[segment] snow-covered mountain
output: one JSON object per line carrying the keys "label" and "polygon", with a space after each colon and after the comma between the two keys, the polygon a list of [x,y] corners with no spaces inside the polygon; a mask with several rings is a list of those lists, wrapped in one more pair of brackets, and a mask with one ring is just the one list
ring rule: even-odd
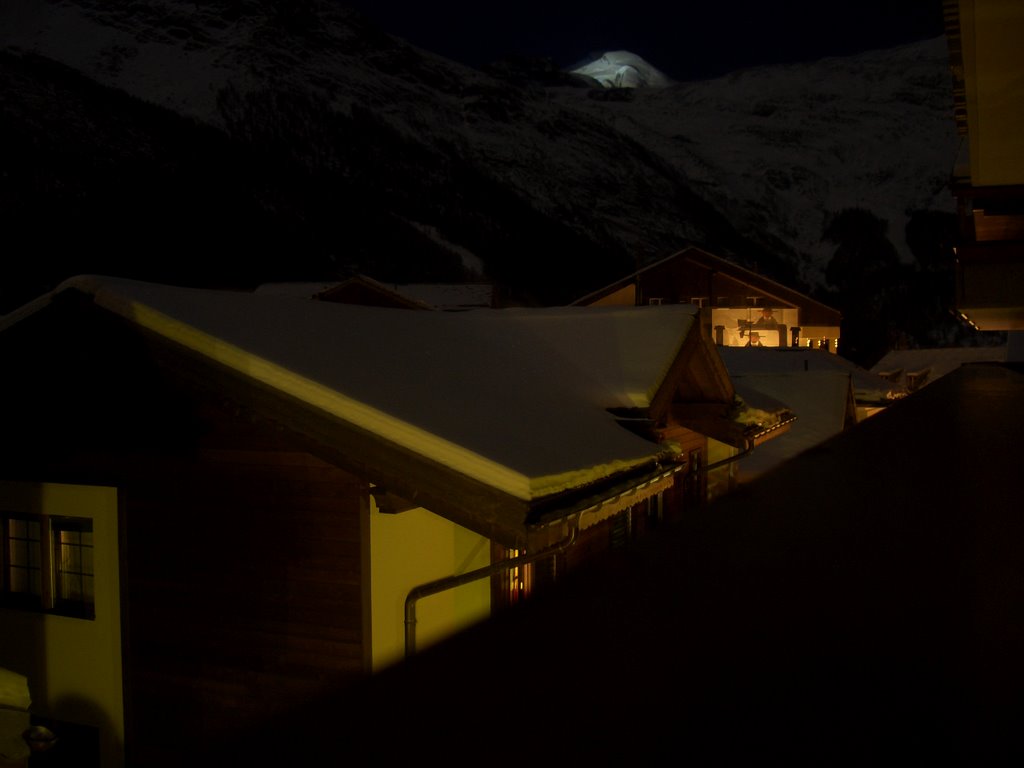
{"label": "snow-covered mountain", "polygon": [[[901,229],[908,209],[953,210],[945,183],[955,155],[951,87],[944,40],[800,65],[748,70],[708,82],[673,83],[640,58],[620,50],[604,57],[620,78],[603,84],[595,74],[556,72],[542,62],[501,62],[477,72],[380,33],[355,12],[313,0],[218,0],[210,3],[158,0],[115,5],[97,0],[6,0],[0,7],[0,70],[5,92],[2,127],[8,146],[23,146],[24,154],[4,160],[0,188],[15,231],[42,216],[26,209],[26,185],[50,208],[44,216],[89,221],[108,214],[106,250],[135,258],[125,277],[162,278],[170,274],[152,266],[158,258],[176,260],[178,278],[218,262],[244,280],[318,279],[355,268],[384,279],[412,270],[414,281],[482,272],[523,302],[563,302],[693,242],[808,290],[820,286],[834,245],[821,243],[822,225],[842,208],[864,207],[890,222],[890,238],[906,258]],[[98,271],[115,262],[83,258],[91,243],[46,230],[38,236],[23,230],[23,246],[42,255],[58,250],[66,271]],[[142,206],[121,181],[149,190],[159,173],[171,180],[151,193],[175,210],[174,224],[165,228],[153,206]],[[115,235],[134,221],[133,239],[158,226],[170,240],[134,250]],[[273,225],[277,235],[243,238],[235,251],[265,249],[267,253],[231,253],[231,232]],[[209,212],[211,198],[231,201],[218,238],[208,239],[219,218]]]}
{"label": "snow-covered mountain", "polygon": [[[908,262],[911,256],[902,235],[910,210],[955,211],[948,184],[959,144],[952,118],[952,95],[947,44],[943,37],[906,46],[810,63],[743,70],[715,80],[639,89],[628,102],[595,101],[576,91],[565,91],[564,100],[601,118],[666,159],[743,232],[755,239],[771,236],[801,257],[801,276],[812,285],[823,285],[824,267],[836,247],[822,241],[822,231],[833,215],[847,208],[864,208],[890,223],[889,233],[898,253]],[[642,62],[631,62],[643,74]],[[649,81],[660,84],[656,71]]]}
{"label": "snow-covered mountain", "polygon": [[596,85],[606,88],[654,88],[665,87],[672,84],[672,80],[641,57],[628,51],[609,51],[570,68],[570,73],[592,79]]}

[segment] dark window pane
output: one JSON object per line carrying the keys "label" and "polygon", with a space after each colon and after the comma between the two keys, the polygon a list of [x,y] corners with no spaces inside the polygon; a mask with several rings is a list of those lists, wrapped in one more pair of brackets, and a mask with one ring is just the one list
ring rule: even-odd
{"label": "dark window pane", "polygon": [[6,521],[8,539],[7,556],[7,590],[10,594],[28,596],[38,598],[42,595],[40,525],[39,521],[15,517],[9,517]]}

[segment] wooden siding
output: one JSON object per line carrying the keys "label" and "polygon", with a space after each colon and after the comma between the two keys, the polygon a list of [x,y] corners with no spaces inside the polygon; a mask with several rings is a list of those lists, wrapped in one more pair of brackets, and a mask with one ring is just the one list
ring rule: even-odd
{"label": "wooden siding", "polygon": [[[606,303],[610,296],[628,286],[634,287],[636,305],[690,303],[695,299],[703,299],[703,307],[745,307],[756,297],[758,306],[771,306],[775,308],[800,308],[800,325],[839,326],[841,313],[810,297],[730,261],[694,247],[690,247],[650,265],[602,289],[577,300],[575,304],[594,305]],[[703,321],[711,323],[708,312]]]}
{"label": "wooden siding", "polygon": [[220,395],[208,395],[162,368],[150,349],[120,321],[68,297],[6,332],[0,342],[5,359],[18,361],[19,376],[0,380],[6,441],[0,448],[0,472],[4,479],[104,485],[118,488],[126,756],[129,764],[158,768],[201,762],[200,745],[234,726],[254,726],[280,709],[366,674],[369,668],[368,489],[366,483],[321,458],[291,429],[259,418]]}
{"label": "wooden siding", "polygon": [[[131,763],[150,766],[175,765],[182,743],[194,748],[234,727],[248,726],[329,689],[363,677],[369,669],[368,586],[364,577],[368,488],[355,478],[307,454],[292,451],[204,447],[191,462],[171,465],[126,489],[123,516],[125,614],[126,748]],[[212,440],[236,442],[246,430],[232,425]],[[257,445],[260,437],[251,434],[246,444]]]}
{"label": "wooden siding", "polygon": [[687,428],[673,424],[658,432],[659,440],[676,442],[687,461],[686,471],[677,480],[671,493],[666,493],[665,506],[665,518],[670,521],[678,519],[688,511],[707,503],[707,470],[708,440],[706,436]]}
{"label": "wooden siding", "polygon": [[759,305],[768,304],[776,307],[793,306],[790,302],[767,290],[765,286],[756,286],[723,272],[686,259],[676,259],[667,261],[638,274],[637,304],[648,304],[652,298],[660,298],[666,303],[690,303],[693,298],[703,298],[710,301],[704,306],[747,306],[749,299],[756,297],[761,300]]}

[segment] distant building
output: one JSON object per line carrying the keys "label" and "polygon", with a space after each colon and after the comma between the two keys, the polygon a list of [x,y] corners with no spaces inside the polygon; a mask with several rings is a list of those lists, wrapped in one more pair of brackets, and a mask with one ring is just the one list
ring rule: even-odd
{"label": "distant building", "polygon": [[[620,306],[668,304],[692,304],[700,308],[705,331],[720,346],[748,346],[750,330],[758,330],[762,346],[775,347],[795,346],[825,349],[836,353],[842,317],[839,311],[773,280],[695,246],[690,246],[574,301],[575,306]],[[771,320],[767,326],[759,325],[766,310],[770,310]]]}

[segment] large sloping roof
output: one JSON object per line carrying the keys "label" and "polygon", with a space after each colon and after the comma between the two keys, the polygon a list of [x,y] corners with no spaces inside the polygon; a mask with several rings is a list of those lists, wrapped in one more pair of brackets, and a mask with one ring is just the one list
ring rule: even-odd
{"label": "large sloping roof", "polygon": [[106,277],[82,276],[65,282],[54,293],[0,322],[0,331],[69,291],[87,295],[96,305],[205,360],[305,404],[410,455],[419,456],[525,503],[613,478],[618,473],[654,465],[669,449],[640,437],[617,423],[608,408],[646,408],[663,386],[689,332],[695,328],[695,308],[686,306],[600,309],[576,308],[478,310],[456,313],[417,312],[295,299],[287,296],[181,288]]}
{"label": "large sloping roof", "polygon": [[837,354],[832,354],[824,350],[801,347],[764,348],[720,347],[719,352],[731,376],[742,376],[752,374],[778,374],[808,372],[831,372],[847,375],[850,379],[856,401],[861,404],[876,404],[885,405],[906,394],[906,387],[901,384],[891,382],[874,372],[863,368]]}

